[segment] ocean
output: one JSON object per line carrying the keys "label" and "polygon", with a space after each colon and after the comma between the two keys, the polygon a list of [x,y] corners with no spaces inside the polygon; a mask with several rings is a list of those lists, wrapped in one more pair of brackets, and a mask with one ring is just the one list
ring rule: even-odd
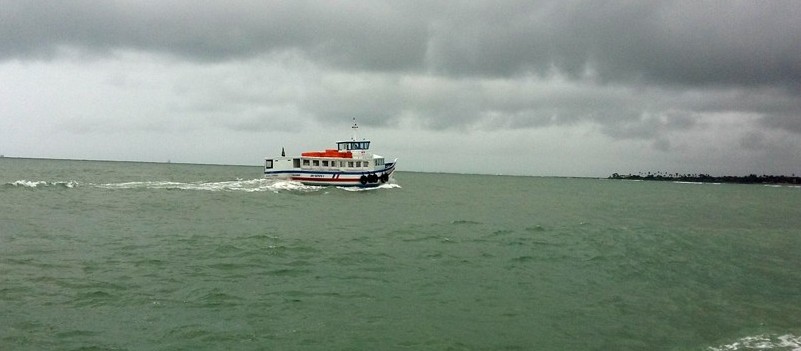
{"label": "ocean", "polygon": [[0,158],[0,350],[801,350],[801,188],[786,186],[675,183],[576,178],[554,178],[418,173],[398,171],[393,183],[369,190],[310,187],[288,182],[272,182],[261,179],[261,167],[28,159]]}

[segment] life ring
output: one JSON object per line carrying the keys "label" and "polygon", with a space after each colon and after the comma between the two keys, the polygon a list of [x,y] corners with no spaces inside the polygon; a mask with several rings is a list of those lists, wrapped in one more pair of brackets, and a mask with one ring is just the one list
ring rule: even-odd
{"label": "life ring", "polygon": [[363,185],[367,184],[368,180],[367,176],[362,175],[359,180],[362,185]]}

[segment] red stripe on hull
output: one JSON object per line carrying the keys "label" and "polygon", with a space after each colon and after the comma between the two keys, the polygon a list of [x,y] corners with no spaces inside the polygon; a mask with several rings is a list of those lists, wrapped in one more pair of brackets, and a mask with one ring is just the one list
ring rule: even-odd
{"label": "red stripe on hull", "polygon": [[291,177],[291,180],[296,181],[301,181],[324,182],[359,182],[360,180],[361,179],[357,179],[335,178],[337,179],[329,178],[324,178],[302,177]]}

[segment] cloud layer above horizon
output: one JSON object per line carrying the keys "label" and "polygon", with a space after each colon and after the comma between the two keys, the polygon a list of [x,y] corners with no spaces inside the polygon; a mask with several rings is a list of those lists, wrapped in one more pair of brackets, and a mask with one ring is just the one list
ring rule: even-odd
{"label": "cloud layer above horizon", "polygon": [[[386,153],[394,152],[416,170],[553,175],[606,175],[611,171],[663,170],[672,172],[793,173],[801,170],[801,25],[801,3],[794,1],[458,1],[440,2],[418,1],[159,1],[0,1],[0,18],[0,111],[5,129],[0,149],[43,157],[150,159],[178,158],[193,162],[226,163],[226,154],[238,154],[237,163],[247,163],[253,148],[260,154],[309,132],[329,143],[326,131],[346,125],[353,117],[385,139]],[[463,167],[441,150],[455,144],[487,165]],[[512,167],[510,150],[526,150],[521,167]],[[216,140],[208,149],[197,146],[210,139]],[[69,147],[80,138],[87,148]],[[103,143],[108,153],[91,151]],[[174,142],[158,144],[166,135]],[[31,140],[47,137],[45,144]]]}

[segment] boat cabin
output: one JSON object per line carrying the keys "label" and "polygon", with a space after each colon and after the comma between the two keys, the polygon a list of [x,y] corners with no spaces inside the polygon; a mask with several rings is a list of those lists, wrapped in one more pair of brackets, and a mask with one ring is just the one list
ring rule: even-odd
{"label": "boat cabin", "polygon": [[338,150],[342,151],[359,150],[369,150],[370,141],[366,140],[358,141],[352,140],[350,141],[340,141],[336,143]]}
{"label": "boat cabin", "polygon": [[303,152],[300,157],[291,158],[287,157],[274,158],[265,160],[265,171],[274,169],[283,170],[295,169],[300,170],[333,171],[361,171],[374,169],[383,167],[385,163],[384,158],[380,156],[366,153],[369,148],[370,144],[369,140],[336,141],[337,149],[327,149],[323,151],[317,151]]}

